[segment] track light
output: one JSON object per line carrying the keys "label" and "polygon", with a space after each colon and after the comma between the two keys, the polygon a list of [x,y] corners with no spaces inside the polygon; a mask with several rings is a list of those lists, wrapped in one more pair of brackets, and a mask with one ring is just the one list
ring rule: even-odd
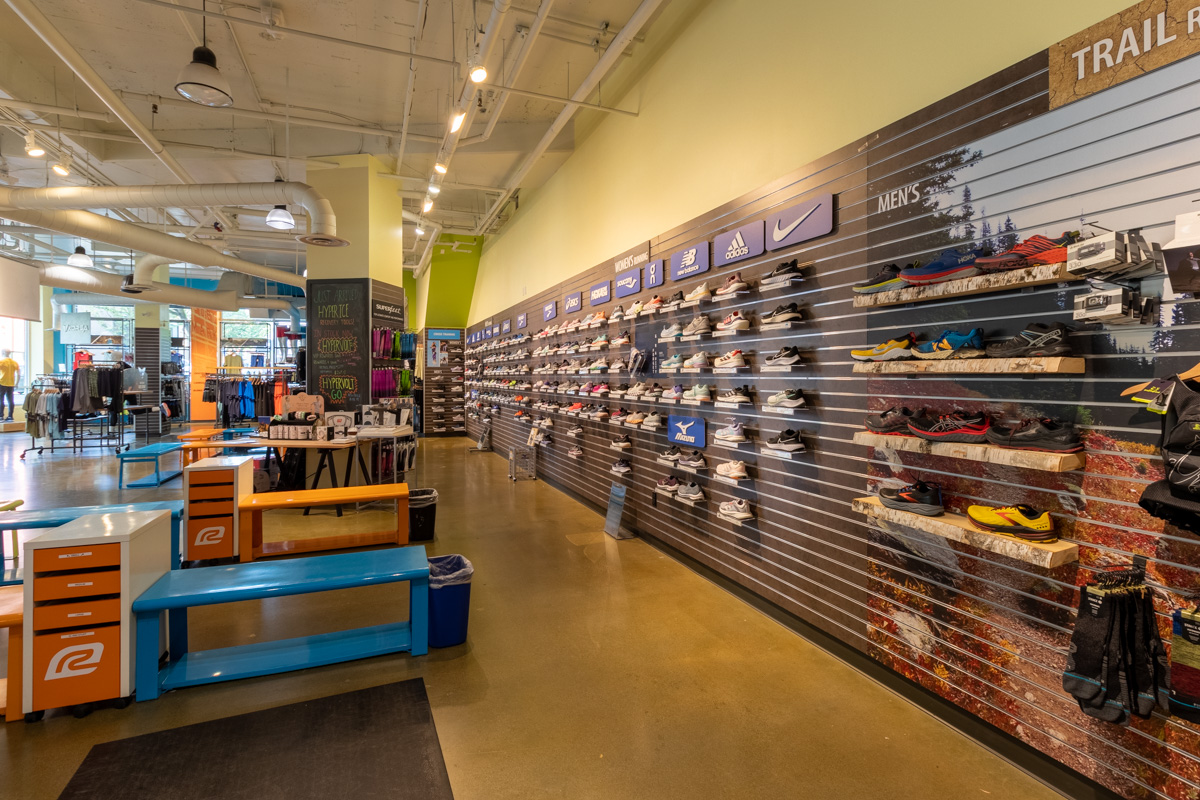
{"label": "track light", "polygon": [[461,112],[453,116],[451,121],[450,132],[455,133],[459,131],[465,119],[465,112]]}
{"label": "track light", "polygon": [[416,236],[420,237],[425,235],[425,229],[419,224],[415,229]]}
{"label": "track light", "polygon": [[428,187],[428,191],[430,195],[437,196],[441,190],[440,186],[431,183]]}
{"label": "track light", "polygon": [[63,152],[58,162],[52,165],[52,170],[58,175],[62,177],[66,177],[70,175],[70,169],[72,161],[72,155],[70,151],[63,151]]}
{"label": "track light", "polygon": [[68,257],[67,262],[68,266],[89,268],[94,265],[93,259],[88,255],[83,246],[76,246],[73,253]]}
{"label": "track light", "polygon": [[469,60],[468,64],[469,74],[471,81],[478,84],[487,80],[488,73],[481,61],[478,46],[473,55]]}
{"label": "track light", "polygon": [[433,207],[434,203],[433,199],[428,195],[424,198],[423,209],[423,213],[427,213],[431,211]]}
{"label": "track light", "polygon": [[434,168],[435,172],[443,175],[447,173],[448,169],[446,165],[440,162],[434,164]]}
{"label": "track light", "polygon": [[37,143],[34,131],[27,131],[25,135],[25,151],[28,156],[33,157],[43,157],[46,150]]}

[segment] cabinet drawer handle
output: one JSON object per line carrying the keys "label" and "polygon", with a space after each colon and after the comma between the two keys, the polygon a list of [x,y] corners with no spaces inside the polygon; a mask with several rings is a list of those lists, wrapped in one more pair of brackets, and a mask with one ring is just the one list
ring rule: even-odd
{"label": "cabinet drawer handle", "polygon": [[67,588],[73,588],[86,587],[94,585],[94,583],[90,581],[86,582],[72,583],[67,584]]}
{"label": "cabinet drawer handle", "polygon": [[90,556],[94,554],[90,551],[84,551],[80,552],[61,554],[57,556],[60,559],[80,557]]}
{"label": "cabinet drawer handle", "polygon": [[68,619],[69,618],[84,617],[91,616],[92,612],[88,611],[86,612],[76,612],[67,614]]}

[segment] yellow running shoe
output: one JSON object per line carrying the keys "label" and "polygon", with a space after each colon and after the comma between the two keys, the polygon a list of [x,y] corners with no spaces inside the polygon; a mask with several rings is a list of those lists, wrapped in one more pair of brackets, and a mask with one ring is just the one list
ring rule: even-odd
{"label": "yellow running shoe", "polygon": [[852,350],[851,354],[854,359],[860,361],[886,361],[911,358],[916,338],[914,334],[910,333],[898,339],[888,341],[868,349]]}
{"label": "yellow running shoe", "polygon": [[1058,539],[1049,512],[1040,512],[1027,505],[1021,504],[1015,506],[995,508],[986,506],[973,505],[968,508],[967,515],[974,525],[983,530],[1000,533],[1024,540],[1042,543],[1054,542]]}

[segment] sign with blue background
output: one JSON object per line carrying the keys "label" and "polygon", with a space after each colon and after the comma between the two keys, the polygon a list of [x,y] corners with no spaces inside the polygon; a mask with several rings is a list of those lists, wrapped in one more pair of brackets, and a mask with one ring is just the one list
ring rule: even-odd
{"label": "sign with blue background", "polygon": [[527,314],[523,313],[518,316],[517,321],[517,329],[524,329],[527,325]]}
{"label": "sign with blue background", "polygon": [[590,288],[589,295],[589,305],[592,306],[600,305],[607,302],[611,299],[610,288],[610,284],[607,280]]}
{"label": "sign with blue background", "polygon": [[550,301],[543,306],[543,320],[548,321],[554,319],[557,314],[557,301]]}
{"label": "sign with blue background", "polygon": [[581,310],[582,306],[582,292],[577,292],[567,296],[564,300],[563,310],[564,314],[569,314]]}
{"label": "sign with blue background", "polygon": [[500,333],[500,326],[497,325],[492,327],[492,331],[494,336],[498,336]]}
{"label": "sign with blue background", "polygon": [[485,329],[484,333],[485,339],[489,339],[493,336],[491,328],[490,327]]}
{"label": "sign with blue background", "polygon": [[668,419],[668,437],[670,442],[695,448],[703,448],[706,444],[705,420],[699,417],[683,416],[671,414]]}
{"label": "sign with blue background", "polygon": [[620,298],[635,294],[641,290],[641,268],[635,268],[616,275],[615,297]]}
{"label": "sign with blue background", "polygon": [[769,216],[766,220],[766,245],[768,250],[777,250],[798,243],[829,234],[833,229],[833,194],[828,193]]}
{"label": "sign with blue background", "polygon": [[716,236],[713,242],[712,259],[715,266],[720,267],[762,254],[764,250],[764,222],[759,220],[749,224]]}
{"label": "sign with blue background", "polygon": [[708,271],[710,266],[708,242],[703,242],[690,248],[676,252],[670,258],[671,279],[676,282]]}
{"label": "sign with blue background", "polygon": [[664,272],[663,268],[664,264],[662,258],[648,263],[644,269],[643,288],[650,289],[662,285],[664,281]]}
{"label": "sign with blue background", "polygon": [[426,329],[426,340],[459,340],[462,336],[462,332],[458,330],[448,329]]}
{"label": "sign with blue background", "polygon": [[503,333],[508,334],[511,330],[511,320],[503,320],[501,328]]}

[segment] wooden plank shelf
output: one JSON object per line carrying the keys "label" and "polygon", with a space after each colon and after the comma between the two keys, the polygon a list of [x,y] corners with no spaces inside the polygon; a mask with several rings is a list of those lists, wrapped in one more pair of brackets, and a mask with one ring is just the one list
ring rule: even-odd
{"label": "wooden plank shelf", "polygon": [[854,434],[853,443],[877,448],[920,453],[1051,472],[1068,472],[1085,468],[1085,453],[1058,453],[1004,448],[989,444],[933,442],[911,436],[886,435],[861,431]]}
{"label": "wooden plank shelf", "polygon": [[930,517],[889,508],[883,505],[878,497],[865,497],[852,500],[852,508],[855,512],[889,522],[920,530],[974,547],[1045,568],[1055,567],[1078,560],[1078,547],[1074,544],[1063,541],[1045,544],[1025,541],[1000,534],[983,531],[975,527],[966,516],[950,513],[935,517]]}
{"label": "wooden plank shelf", "polygon": [[852,372],[862,374],[1081,374],[1085,372],[1085,362],[1083,358],[1073,357],[1027,357],[1023,358],[985,358],[866,362],[855,362]]}
{"label": "wooden plank shelf", "polygon": [[1028,267],[980,275],[929,285],[909,286],[896,290],[871,294],[857,294],[853,299],[854,308],[891,306],[917,302],[925,302],[1056,283],[1081,280],[1066,270],[1066,264]]}

